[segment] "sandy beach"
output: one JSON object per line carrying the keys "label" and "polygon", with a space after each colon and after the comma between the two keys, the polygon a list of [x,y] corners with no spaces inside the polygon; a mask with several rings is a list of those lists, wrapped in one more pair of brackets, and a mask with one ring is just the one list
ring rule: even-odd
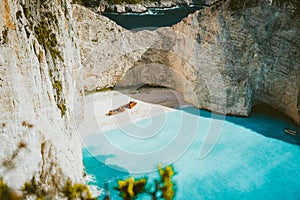
{"label": "sandy beach", "polygon": [[136,90],[121,90],[120,92],[129,96],[135,99],[145,102],[153,104],[157,104],[168,107],[173,108],[177,108],[186,105],[190,105],[186,102],[185,102],[183,97],[181,93],[180,93],[175,90],[167,88],[158,88],[160,87],[154,88],[143,88],[143,87]]}
{"label": "sandy beach", "polygon": [[[164,113],[172,111],[173,109],[187,104],[184,100],[181,94],[172,89],[164,88],[141,88],[137,90],[124,90],[100,92],[87,95],[85,98],[85,114],[84,121],[77,127],[81,137],[84,137],[91,134],[105,131],[119,127],[126,124],[133,123],[138,120],[164,114]],[[129,103],[129,101],[134,101],[138,103],[131,109],[125,109],[125,111],[114,115],[108,116],[107,113],[111,110],[119,108],[121,106]]]}

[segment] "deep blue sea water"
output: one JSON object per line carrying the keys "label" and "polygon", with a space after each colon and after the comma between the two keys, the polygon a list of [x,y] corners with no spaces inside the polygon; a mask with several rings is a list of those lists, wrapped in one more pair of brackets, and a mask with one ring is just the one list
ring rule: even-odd
{"label": "deep blue sea water", "polygon": [[[290,119],[281,113],[267,106],[263,105],[254,108],[250,116],[246,118],[227,116],[225,121],[218,115],[213,116],[210,112],[189,107],[162,115],[141,120],[132,125],[128,125],[84,138],[83,160],[85,168],[87,174],[94,178],[88,183],[103,188],[107,181],[112,193],[112,199],[120,199],[113,189],[117,184],[117,180],[132,176],[139,177],[148,176],[150,180],[158,177],[156,167],[159,162],[164,165],[172,163],[177,173],[174,177],[177,185],[177,191],[175,199],[179,200],[190,199],[207,199],[211,200],[230,199],[243,199],[247,200],[258,199],[271,200],[290,199],[295,200],[300,199],[300,140],[299,136],[300,130]],[[221,130],[215,146],[205,157],[200,158],[200,151],[206,143],[214,143],[215,141],[207,140],[207,134],[211,130]],[[298,131],[298,136],[287,135],[283,130],[287,127]],[[149,199],[144,196],[138,199]],[[223,127],[214,127],[215,125]]]}
{"label": "deep blue sea water", "polygon": [[103,13],[104,16],[106,16],[117,23],[119,25],[127,29],[136,29],[134,30],[143,29],[154,29],[158,27],[168,26],[172,26],[180,21],[189,14],[194,12],[197,10],[201,9],[203,7],[197,6],[191,6],[189,7],[177,7],[169,9],[165,9],[153,8],[151,9],[146,13],[139,14],[131,13],[120,14],[116,13]]}

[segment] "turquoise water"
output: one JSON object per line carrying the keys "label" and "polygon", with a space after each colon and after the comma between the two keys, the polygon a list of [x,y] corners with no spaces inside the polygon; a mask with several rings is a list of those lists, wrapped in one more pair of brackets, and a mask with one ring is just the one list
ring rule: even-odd
{"label": "turquoise water", "polygon": [[[277,111],[266,106],[261,106],[253,109],[250,118],[227,117],[223,124],[218,115],[212,116],[210,112],[199,110],[192,107],[186,108],[149,119],[143,119],[133,125],[129,125],[101,133],[96,133],[84,139],[83,160],[87,174],[95,178],[88,183],[104,188],[104,182],[108,182],[112,192],[112,199],[120,199],[112,189],[117,183],[117,179],[123,179],[132,175],[136,177],[148,176],[151,180],[157,177],[156,167],[157,163],[168,164],[173,163],[175,169],[178,173],[174,176],[177,186],[177,192],[175,199],[283,199],[300,199],[300,143],[299,136],[295,137],[284,133],[284,129],[288,127],[300,131],[290,119]],[[200,158],[200,149],[207,143],[206,136],[209,130],[213,128],[214,124],[223,126],[215,146],[204,158]],[[139,199],[147,199],[145,196]]]}
{"label": "turquoise water", "polygon": [[164,9],[154,8],[150,9],[147,13],[138,14],[134,13],[127,13],[123,14],[113,13],[105,13],[102,15],[106,16],[117,23],[119,25],[127,29],[145,29],[161,27],[166,26],[171,26],[179,22],[180,21],[189,14],[195,12],[195,11],[204,8],[200,6],[191,6],[189,7],[177,7],[169,9]]}

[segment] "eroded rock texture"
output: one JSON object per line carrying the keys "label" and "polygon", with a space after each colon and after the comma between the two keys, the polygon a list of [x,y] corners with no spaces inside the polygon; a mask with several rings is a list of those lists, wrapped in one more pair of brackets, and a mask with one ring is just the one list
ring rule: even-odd
{"label": "eroded rock texture", "polygon": [[[263,3],[255,3],[231,9],[228,8],[228,4],[216,5],[190,15],[179,23],[169,28],[161,28],[155,31],[145,31],[134,32],[126,31],[104,17],[93,14],[78,6],[73,7],[79,28],[78,33],[82,47],[81,52],[84,68],[84,84],[86,91],[111,86],[130,86],[142,84],[162,85],[174,88],[183,93],[185,100],[198,107],[222,113],[245,116],[249,114],[253,105],[260,102],[264,102],[269,104],[285,113],[299,124],[300,114],[299,98],[300,78],[300,39],[299,35],[300,23],[296,8],[289,4],[278,6],[267,1]],[[104,23],[107,28],[106,32],[101,28]],[[92,25],[87,33],[85,28]]]}
{"label": "eroded rock texture", "polygon": [[46,189],[54,189],[62,185],[68,177],[75,181],[80,181],[82,177],[81,144],[75,130],[76,123],[82,116],[82,102],[80,74],[81,64],[72,17],[72,10],[68,1],[34,1],[28,0],[18,1],[0,0],[0,91],[1,95],[0,102],[0,144],[1,148],[0,155],[0,176],[12,187],[19,189],[25,181],[29,181],[34,175],[38,182],[44,185]]}

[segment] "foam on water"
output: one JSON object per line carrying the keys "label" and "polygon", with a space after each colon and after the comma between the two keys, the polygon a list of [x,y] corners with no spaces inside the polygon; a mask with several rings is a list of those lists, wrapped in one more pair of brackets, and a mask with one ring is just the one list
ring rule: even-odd
{"label": "foam on water", "polygon": [[[168,164],[173,163],[177,174],[173,177],[177,184],[177,193],[175,199],[281,199],[300,199],[300,156],[299,136],[295,137],[284,133],[285,126],[300,131],[298,127],[294,125],[292,121],[277,111],[263,106],[254,110],[249,118],[227,117],[220,137],[213,149],[206,157],[200,159],[199,154],[200,148],[205,140],[206,133],[213,121],[209,112],[203,111],[190,107],[183,108],[184,112],[179,110],[149,119],[139,120],[136,125],[129,125],[100,134],[96,133],[84,139],[86,147],[83,151],[85,169],[88,174],[94,176],[95,181],[89,183],[103,188],[105,182],[109,182],[112,189],[116,185],[118,179],[123,179],[132,175],[137,177],[146,176],[152,179],[157,177],[157,172],[150,170],[156,168],[158,163]],[[113,199],[120,199],[116,192],[112,192]],[[158,125],[160,130],[154,130]],[[147,199],[145,196],[140,199]],[[132,172],[141,172],[138,174]]]}
{"label": "foam on water", "polygon": [[171,26],[177,23],[189,14],[195,12],[195,11],[204,8],[200,6],[186,6],[181,7],[177,6],[172,8],[150,8],[147,12],[143,13],[103,13],[103,15],[109,18],[114,21],[119,25],[127,29],[138,31],[137,30],[146,30],[158,28],[158,27]]}

